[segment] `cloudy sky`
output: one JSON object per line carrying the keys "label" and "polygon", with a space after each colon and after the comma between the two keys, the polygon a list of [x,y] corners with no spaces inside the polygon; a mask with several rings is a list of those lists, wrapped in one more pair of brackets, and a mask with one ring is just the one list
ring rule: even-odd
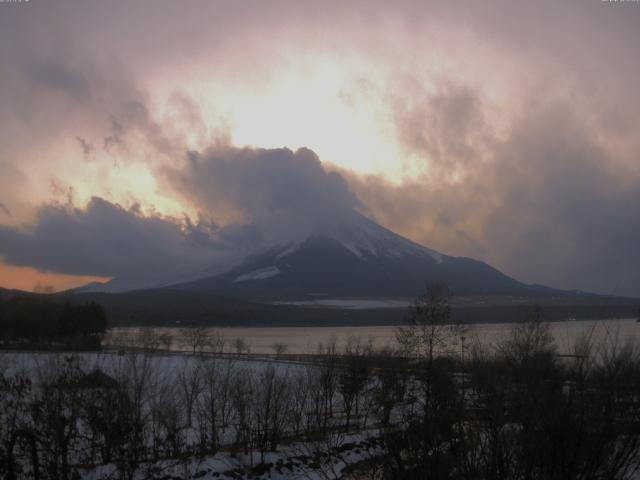
{"label": "cloudy sky", "polygon": [[447,254],[481,259],[522,281],[612,294],[640,296],[640,55],[640,3],[629,1],[512,2],[338,1],[65,1],[0,1],[0,286],[35,290],[60,289],[98,279],[133,277],[139,272],[204,270],[258,246],[305,234],[311,225],[356,210],[410,239]]}

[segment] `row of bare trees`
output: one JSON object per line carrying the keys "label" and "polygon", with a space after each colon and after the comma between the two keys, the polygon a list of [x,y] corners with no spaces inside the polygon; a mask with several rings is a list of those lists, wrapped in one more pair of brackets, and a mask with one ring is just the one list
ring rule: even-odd
{"label": "row of bare trees", "polygon": [[[133,329],[117,330],[111,333],[107,340],[108,346],[112,347],[143,350],[148,352],[171,351],[185,351],[195,355],[204,353],[215,354],[229,353],[242,354],[250,354],[250,348],[246,340],[241,337],[229,339],[220,330],[203,326],[183,327],[176,332],[172,329],[149,327],[144,327]],[[286,345],[277,342],[272,348],[275,354],[284,354],[287,349]]]}
{"label": "row of bare trees", "polygon": [[378,367],[378,381],[388,386],[379,390],[389,397],[377,400],[383,414],[380,419],[382,450],[358,467],[355,478],[426,479],[621,479],[635,478],[640,464],[640,352],[634,343],[620,338],[613,332],[596,342],[592,331],[587,331],[576,341],[570,354],[558,355],[550,325],[544,321],[544,311],[539,307],[532,307],[524,321],[514,325],[506,338],[493,347],[475,343],[456,352],[452,345],[464,345],[466,329],[452,322],[446,286],[436,285],[426,291],[410,308],[407,326],[397,330],[402,353],[399,368]]}
{"label": "row of bare trees", "polygon": [[191,461],[223,450],[232,454],[256,452],[263,458],[264,454],[294,441],[324,438],[335,429],[342,428],[341,411],[348,411],[347,428],[360,416],[364,402],[361,396],[368,379],[368,368],[353,360],[353,367],[345,368],[334,347],[316,363],[305,365],[290,365],[274,362],[251,362],[202,356],[184,357],[159,355],[143,352],[104,356],[97,369],[93,356],[50,355],[27,371],[15,372],[8,368],[0,378],[0,478],[41,478],[65,480],[74,478],[75,472],[88,471],[100,465],[111,465],[114,478],[132,479],[145,468],[162,459]]}

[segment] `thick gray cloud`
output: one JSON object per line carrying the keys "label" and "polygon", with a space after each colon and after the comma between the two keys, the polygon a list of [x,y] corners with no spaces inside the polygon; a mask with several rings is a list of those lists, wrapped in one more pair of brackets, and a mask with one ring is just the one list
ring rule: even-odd
{"label": "thick gray cloud", "polygon": [[[470,106],[482,104],[480,93],[462,89],[463,96],[449,88],[409,111],[392,102],[397,135],[409,150],[418,153],[431,167],[422,177],[396,186],[376,176],[362,177],[346,174],[353,189],[368,208],[368,213],[384,224],[424,244],[448,253],[484,259],[521,280],[611,294],[640,296],[640,174],[637,163],[629,162],[587,117],[582,116],[573,103],[532,98],[523,107],[524,113],[512,122],[507,133],[499,138],[492,133],[489,125],[478,122],[472,134],[485,140],[469,142],[466,127],[470,118],[482,118],[482,112],[474,112]],[[439,119],[435,129],[429,124],[435,116]],[[448,112],[441,112],[442,105],[455,108]],[[460,109],[456,103],[462,98],[466,107]],[[458,172],[457,178],[452,178],[446,170]]]}
{"label": "thick gray cloud", "polygon": [[302,238],[314,232],[325,231],[334,224],[343,220],[360,204],[342,176],[334,172],[327,171],[313,151],[303,148],[294,152],[286,148],[278,149],[264,149],[221,147],[215,147],[200,153],[190,152],[186,164],[177,169],[166,169],[165,175],[180,194],[198,207],[204,216],[212,213],[227,214],[234,224],[251,225],[249,240],[256,242],[274,243]]}
{"label": "thick gray cloud", "polygon": [[392,105],[391,121],[401,144],[405,146],[408,152],[428,161],[431,169],[430,174],[439,178],[455,176],[470,163],[478,161],[481,152],[490,147],[492,139],[485,121],[483,107],[476,92],[469,87],[442,79],[437,92],[427,92],[419,88],[413,90],[410,95],[401,92],[401,94],[385,93],[386,101]]}
{"label": "thick gray cloud", "polygon": [[92,86],[89,81],[82,71],[73,69],[68,66],[61,63],[51,63],[44,61],[45,62],[31,64],[26,66],[28,70],[27,75],[35,87],[40,86],[50,90],[59,92],[69,97],[78,102],[86,101],[92,95]]}
{"label": "thick gray cloud", "polygon": [[35,224],[23,229],[0,226],[0,253],[8,264],[36,267],[41,270],[60,273],[114,277],[129,287],[140,285],[147,286],[183,276],[187,278],[196,271],[204,271],[228,259],[224,243],[215,239],[215,226],[189,223],[185,229],[181,227],[180,222],[155,216],[144,216],[134,209],[130,211],[99,198],[93,198],[86,209],[78,209],[65,205],[47,205],[39,210]]}
{"label": "thick gray cloud", "polygon": [[515,126],[509,138],[498,150],[495,190],[497,207],[486,218],[486,243],[503,252],[503,260],[512,272],[541,281],[552,278],[559,285],[593,291],[640,296],[640,176],[632,165],[620,167],[616,152],[598,140],[598,132],[577,115],[571,104],[555,104],[531,109],[527,118]]}
{"label": "thick gray cloud", "polygon": [[[116,277],[120,287],[146,286],[193,277],[205,273],[212,274],[228,267],[248,254],[277,243],[301,238],[314,232],[323,231],[352,213],[359,202],[340,174],[326,171],[317,156],[310,150],[232,148],[218,146],[201,153],[190,152],[185,164],[176,169],[166,169],[165,174],[180,194],[201,209],[201,219],[195,222],[188,218],[179,221],[154,215],[143,215],[137,205],[128,210],[95,196],[85,208],[75,208],[70,204],[51,204],[40,208],[34,224],[20,228],[0,225],[0,253],[7,264],[36,267],[40,270],[71,274]],[[209,218],[215,214],[228,217],[223,228]]]}

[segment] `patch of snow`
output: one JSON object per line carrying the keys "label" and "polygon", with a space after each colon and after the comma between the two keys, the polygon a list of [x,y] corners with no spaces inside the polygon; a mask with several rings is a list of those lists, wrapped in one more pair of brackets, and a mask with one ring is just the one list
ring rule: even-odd
{"label": "patch of snow", "polygon": [[272,266],[264,268],[255,270],[245,274],[239,276],[233,280],[234,283],[238,282],[254,280],[261,280],[276,276],[280,274],[281,272],[279,268],[275,266]]}
{"label": "patch of snow", "polygon": [[279,301],[273,302],[273,304],[280,305],[303,306],[312,306],[355,310],[364,309],[406,308],[409,305],[410,299],[378,299],[356,298],[351,299],[318,299],[306,301]]}
{"label": "patch of snow", "polygon": [[[260,453],[257,449],[250,450],[248,454],[242,451],[235,454],[227,451],[220,451],[213,455],[197,456],[175,459],[163,459],[148,463],[142,463],[133,476],[133,480],[142,480],[150,477],[145,473],[151,471],[158,472],[150,478],[198,478],[205,480],[232,478],[239,479],[253,478],[263,480],[321,480],[331,478],[343,478],[347,468],[360,462],[373,459],[385,453],[379,445],[380,430],[368,425],[358,434],[334,434],[323,443],[298,441],[279,446],[278,451]],[[79,470],[83,479],[92,480],[118,477],[118,471],[115,464],[107,464],[89,468],[83,468]],[[229,439],[227,444],[233,440]]]}
{"label": "patch of snow", "polygon": [[353,253],[356,257],[360,258],[364,257],[363,256],[359,249],[354,245],[350,243],[342,242],[341,241],[341,245],[348,250]]}
{"label": "patch of snow", "polygon": [[277,255],[275,259],[280,259],[295,252],[295,251],[299,249],[300,245],[300,243],[298,242],[294,242],[286,249],[282,252]]}

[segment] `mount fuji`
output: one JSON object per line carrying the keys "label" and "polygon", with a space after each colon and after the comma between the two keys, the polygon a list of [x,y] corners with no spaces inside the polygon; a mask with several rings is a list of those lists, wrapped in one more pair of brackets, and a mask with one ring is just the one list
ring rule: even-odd
{"label": "mount fuji", "polygon": [[582,292],[559,290],[538,285],[528,285],[509,277],[486,263],[469,258],[449,256],[415,243],[352,211],[349,215],[336,216],[328,221],[311,224],[296,224],[297,237],[282,241],[264,241],[245,257],[233,251],[238,261],[229,267],[202,265],[201,271],[190,273],[188,280],[167,276],[162,284],[116,292],[93,289],[68,293],[73,301],[97,301],[104,306],[115,325],[164,325],[193,324],[234,326],[391,325],[401,322],[408,304],[429,284],[442,282],[450,286],[455,317],[463,322],[512,321],[523,318],[532,302],[544,304],[548,319],[629,317],[637,313],[637,300],[602,297]]}
{"label": "mount fuji", "polygon": [[468,258],[448,256],[413,242],[389,230],[360,214],[354,212],[347,220],[336,222],[299,240],[279,243],[249,257],[224,273],[172,286],[170,288],[260,301],[279,302],[320,301],[324,299],[349,298],[414,298],[427,283],[446,282],[454,295],[520,295],[550,293],[555,290],[546,287],[526,285],[511,278],[485,263]]}

